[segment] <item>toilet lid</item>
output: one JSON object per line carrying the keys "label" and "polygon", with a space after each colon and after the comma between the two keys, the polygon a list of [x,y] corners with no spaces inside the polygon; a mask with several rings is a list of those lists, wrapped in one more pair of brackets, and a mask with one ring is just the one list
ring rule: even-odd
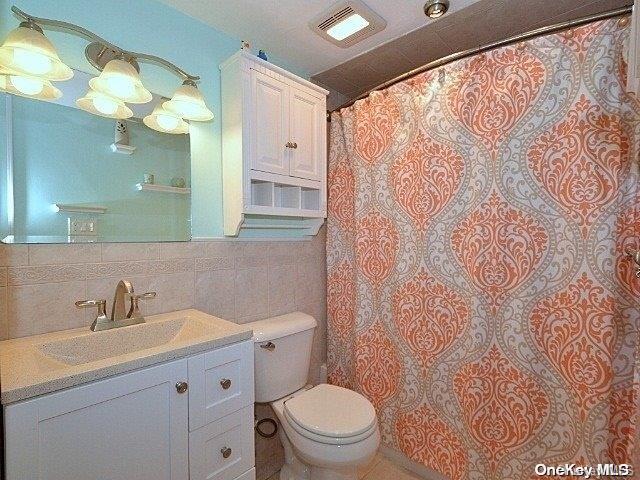
{"label": "toilet lid", "polygon": [[376,421],[376,414],[373,405],[363,396],[351,390],[336,386],[325,384],[321,384],[284,402],[284,409],[290,419],[294,421],[302,428],[318,435],[342,438],[356,436],[371,429]]}

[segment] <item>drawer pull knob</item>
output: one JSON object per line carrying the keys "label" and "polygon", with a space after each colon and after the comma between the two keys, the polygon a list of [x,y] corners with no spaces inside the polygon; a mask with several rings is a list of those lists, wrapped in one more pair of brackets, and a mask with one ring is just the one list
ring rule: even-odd
{"label": "drawer pull knob", "polygon": [[221,450],[222,455],[225,459],[229,458],[232,452],[232,449],[228,447],[223,447]]}
{"label": "drawer pull knob", "polygon": [[276,347],[274,343],[270,341],[268,342],[260,345],[260,347],[269,351],[271,351],[275,350]]}
{"label": "drawer pull knob", "polygon": [[221,385],[224,390],[226,390],[230,388],[232,383],[230,379],[222,379],[220,382]]}
{"label": "drawer pull knob", "polygon": [[179,382],[177,383],[176,384],[176,389],[179,394],[182,394],[186,392],[188,388],[188,384],[185,382]]}

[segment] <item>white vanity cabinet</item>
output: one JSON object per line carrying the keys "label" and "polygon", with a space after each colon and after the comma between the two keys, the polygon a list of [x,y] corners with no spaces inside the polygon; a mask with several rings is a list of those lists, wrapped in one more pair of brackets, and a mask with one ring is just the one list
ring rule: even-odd
{"label": "white vanity cabinet", "polygon": [[245,341],[221,348],[7,405],[4,410],[6,480],[206,480],[254,480],[253,413],[253,341]]}
{"label": "white vanity cabinet", "polygon": [[[327,161],[326,106],[327,91],[283,69],[241,50],[221,65],[224,230],[226,235],[236,235],[244,228],[269,228],[269,222],[255,222],[259,218],[288,217],[287,223],[280,221],[280,227],[303,229],[309,235],[315,234],[326,216],[326,165]],[[291,217],[302,220],[300,224],[292,223]],[[249,216],[255,221],[246,221]]]}

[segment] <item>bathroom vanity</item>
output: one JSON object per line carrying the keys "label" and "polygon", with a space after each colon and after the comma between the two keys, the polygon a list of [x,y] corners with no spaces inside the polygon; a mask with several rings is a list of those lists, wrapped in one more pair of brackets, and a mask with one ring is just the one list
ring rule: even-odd
{"label": "bathroom vanity", "polygon": [[251,330],[192,309],[148,317],[146,323],[100,332],[78,329],[0,342],[1,395],[5,426],[5,459],[7,480],[41,479],[54,480],[87,479],[114,480],[255,480],[253,434],[253,414],[254,392],[253,363],[254,348]]}

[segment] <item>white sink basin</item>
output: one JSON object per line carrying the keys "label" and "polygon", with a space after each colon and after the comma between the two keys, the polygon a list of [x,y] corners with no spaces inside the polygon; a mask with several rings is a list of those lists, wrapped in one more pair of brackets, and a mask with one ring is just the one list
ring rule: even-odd
{"label": "white sink basin", "polygon": [[185,338],[205,335],[211,328],[196,319],[185,317],[150,323],[145,323],[103,331],[86,333],[81,335],[62,339],[43,344],[39,347],[39,351],[48,357],[68,365],[79,365],[122,355],[133,353],[179,341]]}
{"label": "white sink basin", "polygon": [[251,338],[252,330],[246,326],[238,325],[193,309],[189,309],[146,317],[146,323],[91,333],[88,327],[4,341],[0,342],[0,401],[6,404],[108,377],[217,348]]}

